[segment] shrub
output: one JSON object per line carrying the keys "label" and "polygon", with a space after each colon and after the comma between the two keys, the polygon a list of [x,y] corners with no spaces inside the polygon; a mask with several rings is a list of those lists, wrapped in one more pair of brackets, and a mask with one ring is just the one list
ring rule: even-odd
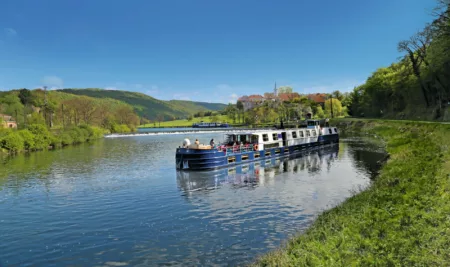
{"label": "shrub", "polygon": [[91,140],[96,139],[102,138],[105,133],[106,133],[104,129],[97,127],[91,127],[92,129],[92,133],[90,137]]}
{"label": "shrub", "polygon": [[4,137],[11,133],[13,130],[10,128],[4,128],[0,127],[0,138]]}
{"label": "shrub", "polygon": [[11,133],[4,137],[2,139],[0,143],[2,148],[3,148],[13,153],[18,152],[24,149],[24,141],[20,134],[16,132],[11,132]]}
{"label": "shrub", "polygon": [[28,126],[28,129],[33,135],[34,133],[35,149],[47,149],[50,144],[51,144],[52,140],[52,135],[44,125],[37,124],[33,124]]}
{"label": "shrub", "polygon": [[61,141],[62,146],[72,145],[74,142],[73,138],[72,137],[69,132],[63,132],[59,137]]}
{"label": "shrub", "polygon": [[60,136],[51,135],[50,138],[50,146],[52,146],[54,148],[58,148],[62,146],[62,142]]}
{"label": "shrub", "polygon": [[93,128],[87,125],[79,125],[81,126],[77,126],[84,132],[88,134],[85,136],[87,140],[88,139],[93,135],[94,130],[92,129]]}
{"label": "shrub", "polygon": [[127,133],[131,132],[131,129],[125,124],[121,124],[120,126],[119,124],[118,131],[120,133]]}
{"label": "shrub", "polygon": [[69,128],[68,132],[73,141],[73,144],[76,144],[85,142],[89,137],[89,131],[84,128],[76,127],[74,127],[70,129]]}
{"label": "shrub", "polygon": [[24,144],[24,148],[27,150],[34,150],[36,149],[35,144],[35,137],[29,130],[26,129],[18,131],[18,133],[23,139]]}

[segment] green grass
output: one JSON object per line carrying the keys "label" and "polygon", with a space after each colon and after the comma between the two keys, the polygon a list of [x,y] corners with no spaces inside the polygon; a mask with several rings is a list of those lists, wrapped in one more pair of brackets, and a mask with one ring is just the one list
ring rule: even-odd
{"label": "green grass", "polygon": [[[202,121],[205,122],[212,122],[211,117],[203,117],[201,118],[194,118],[190,121],[186,120],[188,119],[181,120],[165,121],[160,124],[158,122],[144,125],[139,126],[140,128],[155,127],[156,124],[156,127],[191,127],[193,123],[197,123]],[[218,122],[227,122],[230,124],[233,122],[225,115],[215,115],[218,119],[217,123]]]}
{"label": "green grass", "polygon": [[450,253],[450,137],[450,125],[445,124],[396,121],[364,120],[346,120],[337,121],[340,128],[374,134],[384,139],[390,158],[370,188],[348,199],[340,205],[320,215],[312,226],[305,232],[292,239],[282,248],[261,257],[253,265],[258,266],[409,266],[440,266],[449,265]]}

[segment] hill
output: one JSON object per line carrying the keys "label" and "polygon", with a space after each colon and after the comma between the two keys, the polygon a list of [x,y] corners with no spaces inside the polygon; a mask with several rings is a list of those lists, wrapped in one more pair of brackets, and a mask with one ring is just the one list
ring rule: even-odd
{"label": "hill", "polygon": [[57,91],[77,95],[83,95],[96,98],[107,98],[119,100],[128,104],[134,108],[138,115],[154,120],[159,116],[163,116],[165,120],[177,118],[184,118],[200,111],[214,111],[223,110],[226,106],[225,104],[217,103],[196,102],[192,101],[174,100],[166,101],[157,99],[142,93],[125,91],[90,88],[86,89],[62,89]]}

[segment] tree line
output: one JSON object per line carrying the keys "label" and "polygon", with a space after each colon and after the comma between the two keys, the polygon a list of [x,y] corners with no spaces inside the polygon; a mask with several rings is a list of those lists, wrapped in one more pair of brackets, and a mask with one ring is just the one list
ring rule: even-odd
{"label": "tree line", "polygon": [[[293,97],[287,100],[282,101],[276,98],[272,100],[266,100],[260,103],[255,104],[250,109],[245,109],[243,101],[237,101],[236,104],[229,104],[226,108],[224,112],[231,121],[236,124],[245,124],[249,125],[258,124],[266,124],[279,123],[281,119],[285,122],[298,122],[307,118],[307,114],[311,114],[313,118],[340,117],[347,115],[347,107],[350,102],[349,93],[342,93],[337,90],[328,95],[324,103],[319,103],[309,99],[304,95],[297,94]],[[287,86],[282,86],[283,92],[292,93],[293,89]]]}
{"label": "tree line", "polygon": [[398,50],[403,53],[403,57],[398,61],[387,67],[377,69],[367,80],[364,84],[357,87],[351,93],[351,103],[349,107],[349,113],[354,116],[409,118],[450,120],[450,112],[447,108],[450,100],[450,0],[439,0],[436,7],[433,11],[434,18],[433,22],[428,24],[420,31],[409,38],[398,43]]}
{"label": "tree line", "polygon": [[12,116],[17,123],[19,129],[0,128],[0,148],[9,152],[16,152],[24,150],[30,151],[58,147],[85,142],[93,139],[102,137],[104,133],[127,132],[134,131],[140,120],[131,106],[120,101],[109,99],[99,99],[86,96],[78,96],[61,92],[47,91],[39,89],[34,90],[22,89],[0,93],[0,113]]}

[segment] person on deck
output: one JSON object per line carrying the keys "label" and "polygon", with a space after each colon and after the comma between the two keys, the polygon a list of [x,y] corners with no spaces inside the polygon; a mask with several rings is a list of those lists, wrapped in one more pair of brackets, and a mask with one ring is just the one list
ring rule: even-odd
{"label": "person on deck", "polygon": [[325,120],[325,126],[328,127],[329,127],[329,120],[327,117]]}
{"label": "person on deck", "polygon": [[211,139],[210,144],[211,147],[214,147],[215,143],[214,144],[214,139]]}
{"label": "person on deck", "polygon": [[199,141],[200,140],[196,139],[195,144],[198,145],[199,145]]}

